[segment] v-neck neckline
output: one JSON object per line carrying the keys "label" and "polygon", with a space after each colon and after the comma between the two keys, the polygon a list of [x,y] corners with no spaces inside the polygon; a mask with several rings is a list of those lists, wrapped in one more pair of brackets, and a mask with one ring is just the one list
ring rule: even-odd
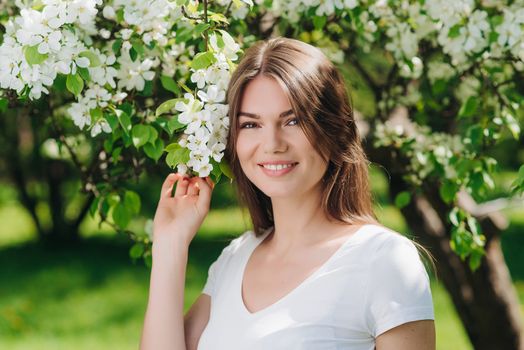
{"label": "v-neck neckline", "polygon": [[244,275],[249,261],[254,251],[266,238],[273,230],[273,228],[268,229],[259,237],[254,237],[253,241],[246,257],[242,263],[240,271],[239,285],[237,289],[237,292],[239,296],[240,304],[243,313],[250,317],[258,316],[267,312],[288,299],[295,294],[306,285],[319,274],[328,267],[333,260],[348,246],[358,242],[359,238],[367,228],[372,226],[372,224],[365,224],[360,227],[343,242],[339,248],[317,269],[294,288],[282,297],[271,304],[255,312],[250,312],[245,305],[243,297],[243,285]]}

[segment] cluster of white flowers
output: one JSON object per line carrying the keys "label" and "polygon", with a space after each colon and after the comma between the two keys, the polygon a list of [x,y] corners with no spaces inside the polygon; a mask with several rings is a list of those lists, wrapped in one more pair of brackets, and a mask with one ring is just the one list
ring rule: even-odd
{"label": "cluster of white flowers", "polygon": [[[77,67],[86,68],[90,62],[88,58],[80,55],[89,49],[79,39],[78,28],[88,27],[92,25],[97,11],[96,6],[101,4],[101,0],[75,0],[71,1],[51,0],[43,0],[41,12],[18,0],[17,4],[20,8],[20,15],[10,20],[6,25],[6,30],[3,43],[0,48],[0,88],[16,90],[19,94],[26,86],[29,90],[29,98],[34,99],[39,99],[42,93],[48,93],[48,87],[52,85],[57,73],[70,74],[76,74]],[[65,30],[64,25],[74,25],[74,29],[70,26]],[[31,63],[31,58],[37,61]],[[29,62],[27,56],[31,57]]]}
{"label": "cluster of white flowers", "polygon": [[[181,16],[180,8],[174,1],[160,0],[139,1],[125,0],[115,0],[103,7],[103,15],[106,19],[113,20],[118,22],[126,27],[132,27],[134,30],[126,29],[122,29],[121,34],[125,41],[129,38],[130,34],[134,32],[141,36],[144,43],[148,45],[154,40],[158,45],[163,46],[167,45],[168,40],[173,20]],[[130,48],[131,44],[127,41],[122,48]],[[122,10],[122,18],[118,18],[117,13]]]}
{"label": "cluster of white flowers", "polygon": [[[498,44],[501,48],[509,50],[513,56],[524,62],[524,32],[523,28],[524,22],[524,1],[516,1],[510,8],[504,9],[503,12],[503,19],[501,24],[494,29],[498,36],[496,44]],[[491,50],[495,49],[493,46]]]}
{"label": "cluster of white flowers", "polygon": [[227,32],[221,31],[221,36],[224,46],[220,48],[217,42],[219,34],[212,34],[209,41],[216,60],[213,64],[204,69],[193,70],[191,81],[196,84],[198,90],[196,96],[189,93],[184,94],[184,101],[176,102],[175,109],[180,112],[177,120],[186,126],[183,136],[178,143],[189,150],[190,160],[185,164],[179,164],[177,170],[185,175],[189,167],[201,177],[207,177],[213,169],[211,158],[218,163],[222,160],[229,126],[228,107],[225,103],[226,91],[231,73],[231,62],[237,60],[240,47]]}
{"label": "cluster of white flowers", "polygon": [[[377,39],[376,33],[380,29],[389,39],[384,48],[392,52],[399,67],[401,76],[417,79],[423,71],[422,61],[417,57],[421,40],[428,40],[434,45],[439,45],[445,54],[449,55],[451,63],[459,72],[467,69],[475,60],[476,54],[490,52],[489,58],[508,50],[516,58],[524,61],[524,1],[520,0],[513,2],[509,8],[497,7],[501,11],[502,20],[491,23],[487,11],[479,8],[479,4],[472,0],[428,0],[422,3],[405,0],[397,1],[378,0],[374,1],[366,0],[298,0],[290,1],[274,0],[269,10],[275,15],[284,17],[293,22],[297,22],[313,7],[317,16],[332,16],[337,12],[344,17],[345,12],[353,10],[358,6],[358,16],[352,16],[353,30],[358,30],[360,37],[365,40],[362,44],[364,49]],[[495,5],[484,1],[480,5],[487,7],[496,7]],[[493,34],[497,34],[497,40],[489,46]]]}
{"label": "cluster of white flowers", "polygon": [[[148,81],[154,80],[159,65],[164,76],[173,77],[177,71],[188,73],[189,66],[188,62],[195,53],[195,48],[176,43],[172,40],[177,34],[171,30],[173,23],[177,22],[182,26],[189,21],[184,15],[181,7],[176,2],[165,0],[151,0],[139,2],[131,0],[114,0],[103,3],[99,0],[41,0],[41,6],[33,7],[32,1],[26,2],[19,1],[20,15],[8,21],[0,50],[0,89],[15,89],[20,94],[26,90],[30,99],[39,99],[43,93],[47,94],[58,74],[76,76],[77,90],[83,90],[67,110],[75,125],[82,129],[88,129],[92,138],[103,132],[112,132],[109,122],[104,118],[104,111],[112,109],[133,90],[143,91]],[[225,92],[234,62],[238,57],[240,48],[229,34],[222,32],[210,36],[209,44],[216,61],[205,69],[193,71],[190,78],[197,86],[196,95],[186,94],[185,101],[177,104],[176,109],[181,112],[177,120],[187,126],[179,143],[189,150],[190,161],[179,165],[179,171],[184,172],[190,168],[201,176],[207,176],[212,169],[211,159],[219,163],[223,157],[229,121],[225,101]],[[252,0],[244,0],[234,3],[231,8],[234,18],[243,18],[254,4]],[[121,29],[112,32],[105,28],[97,29],[95,19],[97,15],[117,23]],[[197,1],[192,0],[185,4],[186,13],[192,16],[196,15]],[[105,40],[103,46],[94,47],[93,40],[97,36]],[[230,3],[222,1],[225,7]]]}
{"label": "cluster of white flowers", "polygon": [[450,56],[453,65],[467,67],[469,64],[468,56],[472,54],[480,52],[488,46],[490,26],[488,19],[487,12],[480,10],[474,10],[475,5],[473,0],[460,0],[451,2],[444,0],[430,0],[425,3],[429,16],[437,22],[440,28],[438,39],[438,43],[442,46],[443,52]]}
{"label": "cluster of white flowers", "polygon": [[91,128],[91,136],[94,137],[101,133],[101,131],[108,133],[112,131],[108,123],[104,118],[100,118],[94,121],[92,125],[91,110],[98,108],[104,109],[111,103],[118,103],[128,95],[125,93],[121,93],[113,95],[103,87],[94,83],[91,86],[78,101],[72,104],[68,111],[68,112],[72,118],[75,125],[82,129],[86,126]]}

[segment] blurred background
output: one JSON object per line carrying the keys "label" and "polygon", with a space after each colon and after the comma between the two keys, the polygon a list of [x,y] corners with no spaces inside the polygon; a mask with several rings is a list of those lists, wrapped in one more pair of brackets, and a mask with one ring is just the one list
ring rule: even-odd
{"label": "blurred background", "polygon": [[[19,100],[12,91],[0,97],[0,349],[18,350],[49,349],[138,349],[149,286],[149,269],[141,257],[147,249],[106,223],[100,224],[99,212],[107,213],[116,200],[112,193],[100,200],[93,197],[93,183],[103,193],[111,180],[126,175],[116,182],[139,194],[141,204],[131,200],[134,211],[127,227],[127,213],[119,217],[131,234],[141,235],[137,242],[147,241],[148,220],[153,218],[162,181],[169,171],[164,158],[145,161],[142,154],[127,146],[113,149],[112,141],[121,141],[123,127],[98,139],[89,137],[67,118],[62,119],[64,130],[57,130],[52,118],[65,116],[65,104],[74,101],[68,93],[66,75],[58,76],[53,88],[64,93],[64,101],[58,94],[11,109],[6,104]],[[352,21],[338,19],[326,26],[327,18],[317,15],[298,32],[285,20],[267,30],[260,16],[256,13],[246,19],[238,17],[230,28],[247,45],[253,40],[275,34],[272,28],[318,46],[341,48],[349,58],[340,65],[352,94],[355,110],[369,122],[385,116],[387,96],[405,95],[411,118],[418,124],[431,127],[428,137],[443,132],[476,140],[481,157],[472,160],[470,165],[492,167],[485,155],[496,160],[497,170],[493,176],[494,186],[480,198],[487,212],[500,214],[497,220],[487,220],[496,227],[489,264],[485,260],[476,274],[470,274],[467,263],[459,264],[455,254],[441,264],[458,301],[478,344],[494,337],[515,340],[515,333],[501,337],[499,331],[518,326],[524,312],[524,208],[522,196],[511,199],[510,186],[518,177],[524,182],[524,137],[515,131],[522,122],[522,107],[513,119],[514,140],[505,136],[496,144],[485,144],[498,138],[498,122],[489,109],[477,118],[472,118],[478,106],[508,86],[506,97],[521,101],[524,79],[514,78],[523,71],[500,65],[493,68],[492,76],[483,77],[482,84],[494,83],[495,74],[503,73],[496,86],[477,85],[479,95],[465,101],[462,89],[476,71],[467,71],[429,85],[425,75],[418,80],[399,76],[397,64],[399,60],[382,47],[385,41],[377,41],[372,51],[350,46],[362,39],[366,27],[348,41],[346,37]],[[215,187],[211,211],[191,245],[186,281],[185,310],[189,308],[201,292],[210,265],[230,241],[250,228],[248,215],[239,208],[232,185],[224,180]],[[397,150],[389,144],[388,162],[372,162],[370,175],[377,216],[384,225],[417,240],[416,232],[412,232],[405,218],[417,206],[404,206],[402,211],[392,198],[409,189],[399,187],[401,172],[394,173],[394,166],[406,166],[392,156]],[[437,349],[469,350],[473,348],[450,295],[428,264],[436,316]],[[153,108],[154,104],[181,93],[174,80],[155,84],[128,99],[144,110]],[[65,144],[68,136],[82,165],[93,164],[105,178],[84,179],[69,157],[59,156],[58,143]],[[198,52],[203,50],[201,36],[204,26],[196,35],[193,27],[179,26],[177,39]],[[490,179],[488,173],[473,168],[463,171],[480,193]],[[437,189],[436,196],[426,190],[425,198],[436,199],[432,206],[444,214],[438,192],[446,174],[447,169],[441,169],[431,189]],[[447,55],[437,56],[424,41],[418,54],[437,63],[445,62]],[[373,141],[381,141],[386,133],[370,136],[365,146],[376,151]],[[442,240],[433,246],[437,252],[449,251],[449,240]],[[133,49],[150,54],[136,35]],[[367,131],[363,123],[361,130],[368,136],[376,130],[371,123]],[[498,259],[498,229],[504,262]],[[455,26],[451,36],[457,36],[465,19]],[[186,68],[179,60],[172,61],[173,68]],[[511,285],[504,283],[506,270],[511,278]],[[500,313],[505,324],[493,321]],[[102,145],[111,151],[95,153]],[[127,108],[119,109],[133,115],[129,102]],[[146,105],[150,96],[159,100]],[[395,89],[408,84],[405,92]],[[514,302],[513,291],[517,293],[518,305]],[[445,230],[452,226],[441,220]],[[500,23],[502,16],[490,18]],[[125,162],[113,161],[124,156]],[[128,30],[126,24],[116,29]],[[411,221],[412,228],[420,221]]]}

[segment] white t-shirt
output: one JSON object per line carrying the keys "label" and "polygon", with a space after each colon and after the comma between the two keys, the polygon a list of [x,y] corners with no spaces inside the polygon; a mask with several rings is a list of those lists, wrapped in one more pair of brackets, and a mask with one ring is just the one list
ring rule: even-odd
{"label": "white t-shirt", "polygon": [[247,261],[256,247],[273,230],[268,230],[258,239],[252,231],[247,231],[224,248],[217,260],[210,266],[203,292],[211,296],[210,319],[199,341],[198,350],[333,350],[337,349],[374,350],[375,338],[382,333],[398,325],[415,320],[435,319],[428,275],[414,245],[408,238],[377,225],[368,224],[363,226],[347,239],[343,244],[323,265],[292,291],[271,305],[252,314],[245,307],[241,294],[242,279]]}

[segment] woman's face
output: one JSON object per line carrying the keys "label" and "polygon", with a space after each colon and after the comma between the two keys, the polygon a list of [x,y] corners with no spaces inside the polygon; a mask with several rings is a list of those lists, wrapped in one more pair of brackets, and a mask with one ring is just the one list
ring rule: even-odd
{"label": "woman's face", "polygon": [[298,120],[293,113],[289,100],[277,81],[273,78],[260,75],[247,84],[243,94],[237,119],[238,131],[236,150],[241,167],[250,181],[270,198],[296,196],[320,188],[320,182],[327,168],[327,163],[311,144],[298,124]]}

